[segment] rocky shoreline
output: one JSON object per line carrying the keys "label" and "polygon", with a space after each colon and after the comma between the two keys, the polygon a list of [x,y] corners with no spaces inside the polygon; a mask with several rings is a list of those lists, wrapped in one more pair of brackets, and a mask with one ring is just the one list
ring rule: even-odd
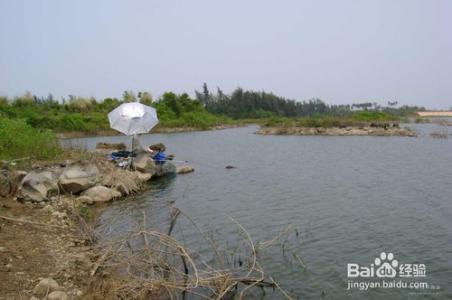
{"label": "rocky shoreline", "polygon": [[255,133],[261,135],[295,135],[308,136],[312,135],[329,136],[395,136],[416,137],[416,133],[408,128],[401,128],[397,126],[374,126],[368,125],[366,126],[358,126],[336,127],[262,127]]}
{"label": "rocky shoreline", "polygon": [[124,169],[107,160],[102,152],[84,153],[81,159],[49,163],[41,162],[32,166],[29,170],[5,169],[0,175],[0,268],[1,275],[0,288],[3,292],[0,299],[14,299],[18,298],[35,299],[75,299],[86,298],[88,289],[92,279],[90,274],[100,254],[95,252],[92,229],[95,211],[90,207],[94,204],[101,204],[117,199],[122,199],[145,190],[147,181],[152,178],[178,173],[182,174],[192,172],[193,168],[186,165],[178,169],[172,162],[166,162],[162,165],[158,165],[145,153],[139,154],[134,160],[133,169]]}
{"label": "rocky shoreline", "polygon": [[[20,201],[29,201],[38,203],[55,200],[55,197],[70,197],[77,201],[80,199],[89,204],[97,202],[107,202],[111,200],[127,196],[141,190],[143,184],[153,177],[158,177],[170,174],[176,173],[176,166],[170,162],[166,162],[162,165],[158,165],[145,153],[137,156],[134,160],[132,169],[126,169],[118,167],[113,163],[107,160],[101,155],[94,153],[89,160],[69,162],[36,167],[28,172],[15,170],[5,176],[13,178],[10,189],[17,189],[15,196]],[[2,194],[8,193],[7,188]],[[17,188],[13,187],[17,184]]]}

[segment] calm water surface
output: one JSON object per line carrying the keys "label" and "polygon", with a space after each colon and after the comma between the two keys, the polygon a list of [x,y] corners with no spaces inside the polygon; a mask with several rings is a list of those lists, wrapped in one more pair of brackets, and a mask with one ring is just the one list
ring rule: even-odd
{"label": "calm water surface", "polygon": [[[257,127],[250,127],[217,131],[147,135],[142,138],[146,143],[164,142],[169,153],[176,153],[176,159],[188,161],[197,170],[193,173],[152,182],[150,190],[133,201],[116,201],[102,214],[102,221],[112,226],[110,236],[125,232],[141,219],[143,210],[155,225],[164,227],[168,220],[166,205],[171,202],[189,216],[204,230],[212,230],[221,245],[233,245],[240,237],[236,225],[226,216],[231,216],[247,229],[255,241],[271,239],[288,226],[293,225],[285,238],[267,252],[272,257],[263,259],[265,270],[295,297],[309,299],[321,298],[330,299],[452,299],[452,139],[434,139],[427,134],[431,131],[447,131],[452,134],[452,128],[428,125],[412,125],[420,134],[419,138],[391,137],[261,136],[253,134]],[[364,266],[369,266],[382,251],[392,252],[399,263],[426,264],[426,274],[424,281],[441,287],[438,291],[391,289],[378,289],[367,291],[347,290],[347,263],[358,263]],[[206,244],[186,218],[179,218],[175,235],[189,246],[197,248],[201,254],[209,253]],[[98,141],[129,141],[124,137],[99,137],[74,140],[72,142],[92,149]],[[281,295],[269,290],[266,299],[279,299]],[[294,252],[302,258],[306,269],[293,257]],[[225,165],[235,165],[237,169],[225,170]]]}

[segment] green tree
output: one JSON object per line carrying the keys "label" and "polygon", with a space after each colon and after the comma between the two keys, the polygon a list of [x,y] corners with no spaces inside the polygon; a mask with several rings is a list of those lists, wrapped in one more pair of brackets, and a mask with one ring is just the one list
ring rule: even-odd
{"label": "green tree", "polygon": [[124,91],[122,97],[123,95],[123,102],[135,102],[137,98],[136,97],[133,91]]}
{"label": "green tree", "polygon": [[150,106],[151,105],[153,101],[152,96],[150,93],[145,91],[146,92],[141,92],[138,94],[139,102],[146,105]]}

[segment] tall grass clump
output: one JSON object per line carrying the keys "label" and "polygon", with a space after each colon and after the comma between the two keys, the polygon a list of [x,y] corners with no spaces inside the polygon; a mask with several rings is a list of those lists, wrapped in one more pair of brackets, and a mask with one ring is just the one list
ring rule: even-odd
{"label": "tall grass clump", "polygon": [[33,128],[23,120],[19,119],[14,120],[0,116],[0,159],[11,159],[27,157],[38,159],[45,159],[53,157],[61,152],[58,142],[53,132],[49,130],[42,130]]}

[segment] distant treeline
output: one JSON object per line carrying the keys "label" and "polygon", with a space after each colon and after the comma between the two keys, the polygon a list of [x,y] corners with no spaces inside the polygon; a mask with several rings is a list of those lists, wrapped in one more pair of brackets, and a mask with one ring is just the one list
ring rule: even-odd
{"label": "distant treeline", "polygon": [[329,105],[318,99],[313,99],[305,101],[297,101],[278,96],[272,93],[252,91],[247,91],[240,88],[235,89],[230,95],[225,94],[219,87],[215,93],[210,91],[204,82],[202,91],[196,91],[196,99],[203,104],[208,111],[215,114],[221,114],[235,119],[246,118],[261,118],[278,116],[285,117],[306,117],[330,115],[331,116],[346,116],[358,110],[371,110],[383,112],[397,116],[406,116],[425,109],[424,107],[410,106],[405,105],[400,107],[396,107],[397,102],[388,102],[387,106],[383,107],[375,103],[368,102],[345,105]]}
{"label": "distant treeline", "polygon": [[72,96],[57,101],[51,94],[46,97],[38,97],[29,93],[10,99],[0,96],[0,159],[8,159],[20,157],[29,157],[43,159],[52,158],[61,152],[54,132],[69,132],[78,131],[95,135],[110,130],[107,114],[123,103],[138,101],[156,108],[159,119],[159,128],[185,127],[200,129],[208,129],[214,126],[234,122],[232,119],[249,119],[267,126],[301,126],[324,127],[365,122],[397,120],[402,116],[406,116],[425,108],[410,106],[396,107],[397,103],[388,103],[388,107],[381,107],[373,103],[362,103],[351,105],[328,105],[318,99],[299,102],[281,97],[271,93],[248,91],[238,88],[229,95],[224,94],[219,88],[216,93],[211,93],[205,84],[202,92],[196,92],[196,98],[192,99],[188,94],[177,94],[169,92],[154,100],[149,92],[134,93],[130,91],[124,92],[121,98],[106,98],[101,101],[94,98],[87,98]]}
{"label": "distant treeline", "polygon": [[[140,92],[136,94],[130,91],[125,91],[120,99],[116,98],[106,98],[101,101],[94,98],[87,98],[72,96],[57,101],[51,94],[46,97],[38,97],[29,93],[10,99],[0,96],[0,116],[12,119],[20,119],[35,128],[50,129],[58,131],[81,131],[91,133],[110,129],[107,114],[122,103],[138,101],[156,108],[160,122],[158,126],[163,127],[187,127],[203,129],[230,122],[234,119],[267,119],[301,117],[350,117],[360,111],[379,112],[378,119],[384,118],[406,116],[420,110],[426,110],[422,107],[410,106],[397,107],[397,102],[389,102],[387,106],[383,107],[371,102],[346,105],[329,105],[318,99],[313,99],[301,102],[278,96],[272,93],[252,91],[247,91],[240,88],[235,89],[231,94],[225,94],[218,88],[215,94],[210,91],[205,83],[201,92],[196,91],[195,100],[186,94],[165,93],[157,99],[153,99],[149,92]],[[368,119],[377,118],[377,114],[366,115]]]}

